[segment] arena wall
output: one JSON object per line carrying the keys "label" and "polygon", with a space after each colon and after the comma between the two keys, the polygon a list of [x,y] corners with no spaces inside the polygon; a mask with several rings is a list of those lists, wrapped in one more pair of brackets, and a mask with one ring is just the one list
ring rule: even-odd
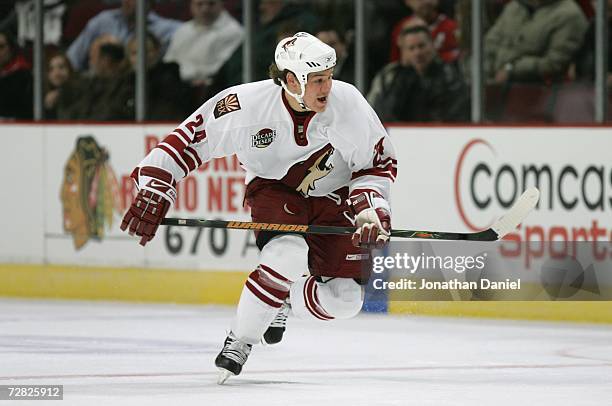
{"label": "arena wall", "polygon": [[[1,296],[231,304],[237,301],[245,275],[258,263],[252,232],[161,227],[155,240],[142,249],[135,239],[118,230],[122,215],[135,193],[129,176],[134,166],[172,127],[166,124],[144,125],[120,124],[48,124],[3,124],[0,131],[6,139],[15,139],[2,162],[0,175],[7,199],[1,199],[3,231],[0,235],[0,292]],[[519,240],[570,240],[586,235],[604,241],[612,241],[612,165],[608,157],[612,146],[612,129],[599,127],[546,128],[542,127],[411,127],[393,126],[389,128],[399,159],[399,176],[393,191],[393,217],[394,227],[451,231],[472,231],[486,227],[517,198],[524,186],[538,185],[542,193],[541,203],[511,238]],[[209,162],[179,185],[177,206],[170,216],[248,220],[248,211],[242,207],[244,173],[234,156]],[[381,309],[394,313],[612,322],[612,302],[570,302],[560,303],[526,302],[467,303],[457,302],[389,302]]]}

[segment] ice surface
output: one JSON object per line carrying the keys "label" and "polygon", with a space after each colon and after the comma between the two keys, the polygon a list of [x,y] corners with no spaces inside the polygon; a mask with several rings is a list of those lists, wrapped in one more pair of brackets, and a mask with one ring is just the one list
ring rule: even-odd
{"label": "ice surface", "polygon": [[[51,301],[0,300],[0,384],[64,384],[64,401],[60,405],[196,405],[200,406],[323,405],[612,405],[612,326],[435,318],[363,314],[352,320],[327,323],[306,322],[291,318],[284,341],[277,346],[255,347],[241,375],[220,386],[215,383],[217,374],[213,361],[220,348],[234,309],[201,306],[124,304],[99,302]],[[40,401],[19,401],[19,405],[43,405]]]}

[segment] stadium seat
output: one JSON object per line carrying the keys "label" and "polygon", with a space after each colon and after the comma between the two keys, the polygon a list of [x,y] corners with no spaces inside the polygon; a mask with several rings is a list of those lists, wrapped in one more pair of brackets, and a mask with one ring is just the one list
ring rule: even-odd
{"label": "stadium seat", "polygon": [[560,87],[557,96],[553,112],[553,121],[559,123],[593,123],[595,116],[594,88],[592,84],[584,83],[569,83]]}
{"label": "stadium seat", "polygon": [[512,83],[506,93],[503,102],[502,113],[499,121],[504,123],[539,122],[552,122],[553,118],[552,113],[555,102],[555,98],[556,88],[541,84],[526,84]]}

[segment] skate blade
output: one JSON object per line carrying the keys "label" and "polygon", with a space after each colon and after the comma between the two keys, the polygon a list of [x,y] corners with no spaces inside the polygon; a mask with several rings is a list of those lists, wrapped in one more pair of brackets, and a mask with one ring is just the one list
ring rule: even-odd
{"label": "skate blade", "polygon": [[236,376],[234,374],[227,370],[219,368],[219,373],[218,377],[217,384],[221,385],[225,383],[228,378],[232,376]]}

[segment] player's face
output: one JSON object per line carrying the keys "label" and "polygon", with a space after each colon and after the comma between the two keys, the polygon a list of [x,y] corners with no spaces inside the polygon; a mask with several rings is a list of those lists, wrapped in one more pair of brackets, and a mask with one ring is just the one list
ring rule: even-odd
{"label": "player's face", "polygon": [[307,107],[316,112],[322,112],[326,109],[329,95],[331,90],[332,85],[333,67],[324,71],[312,73],[308,75],[308,78],[303,99]]}

